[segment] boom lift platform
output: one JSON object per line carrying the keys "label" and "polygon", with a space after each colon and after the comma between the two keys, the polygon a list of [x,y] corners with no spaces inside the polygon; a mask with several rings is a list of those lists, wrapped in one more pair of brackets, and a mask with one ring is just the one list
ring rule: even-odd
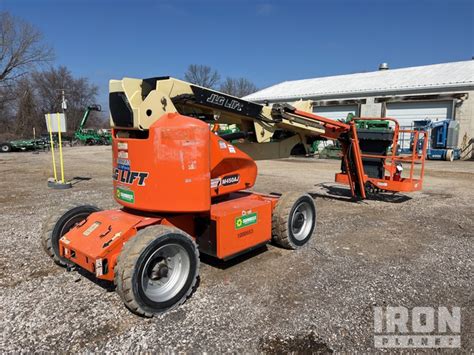
{"label": "boom lift platform", "polygon": [[[298,249],[311,239],[316,222],[316,210],[313,199],[306,193],[261,194],[250,191],[258,175],[255,160],[288,157],[294,145],[301,144],[308,149],[313,139],[337,139],[342,145],[343,171],[336,175],[336,180],[348,184],[354,198],[365,198],[367,189],[372,186],[386,191],[414,191],[422,188],[423,168],[418,179],[413,177],[413,166],[419,161],[423,167],[424,158],[415,152],[407,157],[398,157],[394,148],[391,154],[374,155],[361,152],[355,120],[345,123],[308,113],[311,102],[305,100],[290,104],[260,105],[168,77],[145,79],[126,79],[110,82],[110,104],[112,135],[114,197],[122,209],[103,211],[91,205],[76,206],[53,217],[43,233],[43,247],[57,264],[70,267],[77,266],[94,274],[97,278],[114,282],[116,290],[127,307],[138,315],[149,316],[175,308],[186,300],[196,287],[199,273],[199,252],[226,260],[272,241],[285,248]],[[373,177],[364,172],[364,159],[377,159],[389,175]],[[237,124],[240,130],[220,137],[210,130],[209,123]],[[399,162],[409,162],[412,168],[409,177],[400,177]],[[392,147],[396,147],[399,128],[395,120],[390,120],[394,125]],[[415,132],[416,138],[424,132]]]}

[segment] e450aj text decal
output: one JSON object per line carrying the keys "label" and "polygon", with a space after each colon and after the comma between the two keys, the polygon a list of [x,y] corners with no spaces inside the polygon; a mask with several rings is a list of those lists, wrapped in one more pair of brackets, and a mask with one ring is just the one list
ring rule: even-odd
{"label": "e450aj text decal", "polygon": [[232,185],[236,184],[240,182],[240,175],[238,174],[232,174],[234,175],[230,175],[224,176],[221,180],[221,184],[224,186]]}
{"label": "e450aj text decal", "polygon": [[126,170],[115,168],[114,170],[113,179],[122,183],[132,185],[136,180],[138,186],[143,186],[145,185],[145,181],[149,175],[149,173],[147,172],[142,172]]}

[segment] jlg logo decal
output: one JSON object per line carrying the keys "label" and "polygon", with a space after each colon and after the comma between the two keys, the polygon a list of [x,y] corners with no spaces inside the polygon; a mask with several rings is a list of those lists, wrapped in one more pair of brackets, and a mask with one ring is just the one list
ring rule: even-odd
{"label": "jlg logo decal", "polygon": [[213,104],[237,111],[242,111],[242,107],[243,105],[236,100],[231,98],[227,98],[223,96],[216,94],[213,93],[208,97],[206,101]]}
{"label": "jlg logo decal", "polygon": [[131,185],[134,184],[135,180],[137,180],[137,185],[140,186],[145,186],[145,181],[149,175],[149,173],[147,172],[139,172],[115,168],[114,170],[113,179],[122,183]]}

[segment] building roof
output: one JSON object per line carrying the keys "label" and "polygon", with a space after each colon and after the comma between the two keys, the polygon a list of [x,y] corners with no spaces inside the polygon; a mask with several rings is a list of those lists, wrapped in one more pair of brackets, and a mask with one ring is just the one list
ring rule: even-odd
{"label": "building roof", "polygon": [[364,94],[383,93],[389,94],[395,92],[442,89],[452,89],[461,87],[474,86],[474,60],[464,61],[396,69],[382,70],[371,72],[324,77],[300,80],[288,81],[269,87],[247,96],[243,98],[250,101],[260,101],[297,100],[303,98],[318,97],[325,98],[346,96],[360,96]]}

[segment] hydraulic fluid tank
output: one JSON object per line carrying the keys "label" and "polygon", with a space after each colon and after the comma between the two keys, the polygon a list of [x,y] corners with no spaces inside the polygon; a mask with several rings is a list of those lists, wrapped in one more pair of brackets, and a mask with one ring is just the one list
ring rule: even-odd
{"label": "hydraulic fluid tank", "polygon": [[143,134],[139,135],[132,131],[114,131],[113,144],[113,171],[115,199],[118,203],[134,209],[157,212],[194,212],[210,210],[210,132],[207,124],[199,120],[174,113],[164,115],[159,119]]}

